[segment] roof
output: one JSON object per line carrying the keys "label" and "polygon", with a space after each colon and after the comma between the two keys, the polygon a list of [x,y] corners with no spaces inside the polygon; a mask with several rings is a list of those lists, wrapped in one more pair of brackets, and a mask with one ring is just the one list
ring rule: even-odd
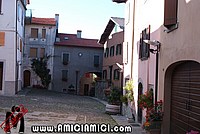
{"label": "roof", "polygon": [[120,27],[122,29],[124,29],[124,18],[112,17],[111,17],[102,35],[101,36],[100,41],[99,39],[98,43],[103,44],[105,43],[112,31],[115,26],[116,25]]}
{"label": "roof", "polygon": [[31,24],[45,25],[56,25],[56,21],[55,18],[40,18],[32,17]]}
{"label": "roof", "polygon": [[77,35],[76,34],[72,34],[58,33],[58,38],[60,38],[60,41],[59,42],[55,42],[55,45],[59,46],[63,46],[78,47],[87,47],[98,48],[102,48],[103,50],[103,46],[98,44],[98,40],[96,39],[91,39],[81,38],[77,38]]}

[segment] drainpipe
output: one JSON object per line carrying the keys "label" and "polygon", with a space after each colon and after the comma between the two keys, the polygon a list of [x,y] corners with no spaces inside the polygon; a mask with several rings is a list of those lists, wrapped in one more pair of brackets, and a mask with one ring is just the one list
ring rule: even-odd
{"label": "drainpipe", "polygon": [[16,0],[16,12],[15,25],[16,25],[15,28],[16,28],[15,31],[15,48],[14,46],[15,50],[15,67],[16,65],[15,70],[15,76],[16,74],[15,78],[16,82],[15,87],[16,85],[15,90],[15,94],[17,92],[18,88],[18,69],[17,56],[17,32],[18,34],[17,27],[17,20],[18,18],[17,17],[18,13],[17,15],[18,11],[18,0]]}
{"label": "drainpipe", "polygon": [[132,40],[132,48],[131,61],[131,70],[130,79],[132,79],[133,75],[132,77],[133,71],[133,63],[134,53],[133,55],[134,49],[134,28],[135,24],[134,26],[135,22],[135,6],[136,8],[135,4],[136,2],[135,1],[137,0],[134,0],[134,3],[133,8],[134,6],[133,15],[133,27]]}
{"label": "drainpipe", "polygon": [[[155,105],[157,101],[158,87],[158,62],[159,52],[157,51],[156,54],[156,68],[155,81]],[[159,49],[157,45],[157,50],[158,50]]]}

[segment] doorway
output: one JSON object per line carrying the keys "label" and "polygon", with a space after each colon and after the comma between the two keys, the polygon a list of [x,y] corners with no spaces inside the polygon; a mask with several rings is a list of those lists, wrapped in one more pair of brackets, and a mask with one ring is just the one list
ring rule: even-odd
{"label": "doorway", "polygon": [[200,131],[200,64],[196,62],[192,61],[187,61],[176,66],[172,74],[171,89],[171,111],[170,120],[171,118],[170,128],[171,134],[181,133],[185,133],[192,130]]}
{"label": "doorway", "polygon": [[[141,123],[142,123],[142,109],[141,106],[140,108],[138,104],[138,122]],[[143,87],[142,83],[139,83],[138,86],[138,101],[140,96],[141,95],[143,94]]]}
{"label": "doorway", "polygon": [[29,87],[30,85],[30,78],[31,74],[29,70],[25,70],[24,73],[24,87]]}
{"label": "doorway", "polygon": [[3,86],[3,62],[0,62],[0,90],[2,90]]}

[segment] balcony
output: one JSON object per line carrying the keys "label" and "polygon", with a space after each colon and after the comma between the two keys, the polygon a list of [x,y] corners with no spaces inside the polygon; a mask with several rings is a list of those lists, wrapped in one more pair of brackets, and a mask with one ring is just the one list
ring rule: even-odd
{"label": "balcony", "polygon": [[112,0],[113,2],[120,3],[126,3],[127,0]]}

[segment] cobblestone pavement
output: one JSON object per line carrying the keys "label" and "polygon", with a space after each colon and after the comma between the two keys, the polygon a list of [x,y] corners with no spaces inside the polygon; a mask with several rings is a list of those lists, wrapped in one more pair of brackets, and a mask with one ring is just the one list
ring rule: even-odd
{"label": "cobblestone pavement", "polygon": [[[25,134],[31,134],[31,128],[30,130],[31,125],[52,125],[56,126],[59,123],[104,123],[108,123],[112,125],[117,125],[115,121],[112,119],[110,115],[105,114],[105,106],[101,103],[89,97],[72,95],[63,93],[61,93],[39,89],[32,89],[25,95],[16,95],[11,97],[5,96],[0,96],[0,122],[4,122],[2,121],[5,120],[5,115],[6,111],[10,111],[10,109],[13,105],[17,105],[22,104],[28,109],[28,113],[25,116]],[[12,134],[17,134],[17,129],[11,129]],[[0,134],[4,134],[1,128],[0,130]]]}

